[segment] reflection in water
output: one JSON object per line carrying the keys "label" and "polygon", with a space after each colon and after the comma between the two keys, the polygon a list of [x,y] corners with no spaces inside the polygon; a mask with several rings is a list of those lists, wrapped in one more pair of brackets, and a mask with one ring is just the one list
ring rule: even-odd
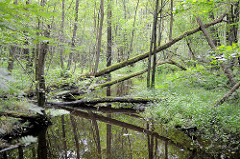
{"label": "reflection in water", "polygon": [[39,132],[38,137],[38,150],[37,148],[38,152],[38,159],[47,159],[47,151],[48,149],[46,136],[47,128],[44,128],[43,130]]}
{"label": "reflection in water", "polygon": [[[53,118],[53,125],[39,133],[38,138],[38,144],[30,145],[32,146],[21,148],[24,150],[18,152],[19,148],[7,153],[7,158],[35,158],[36,154],[35,150],[37,150],[37,159],[43,159],[47,158],[52,159],[63,158],[84,158],[88,159],[97,158],[112,158],[110,159],[119,158],[123,159],[148,158],[188,158],[192,156],[192,151],[186,150],[183,146],[176,142],[174,142],[156,132],[160,132],[163,131],[151,122],[146,122],[145,120],[127,115],[121,114],[108,114],[96,113],[89,110],[85,111],[67,108],[71,114]],[[0,157],[4,158],[4,154]]]}

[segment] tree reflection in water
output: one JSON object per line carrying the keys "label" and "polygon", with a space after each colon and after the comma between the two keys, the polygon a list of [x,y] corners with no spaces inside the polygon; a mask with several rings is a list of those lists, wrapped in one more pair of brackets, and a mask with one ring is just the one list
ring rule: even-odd
{"label": "tree reflection in water", "polygon": [[[16,149],[10,152],[7,152],[7,157],[12,158],[35,158],[44,159],[48,158],[51,159],[60,158],[64,159],[69,158],[75,159],[76,158],[85,158],[89,159],[96,158],[124,158],[128,159],[143,158],[170,158],[174,157],[183,158],[192,158],[193,152],[189,150],[183,145],[175,141],[175,143],[166,137],[166,131],[156,125],[152,122],[143,120],[136,115],[132,115],[128,110],[127,114],[121,113],[114,113],[111,107],[107,114],[91,110],[85,111],[85,110],[66,108],[66,110],[70,111],[70,114],[52,118],[54,124],[48,128],[41,131],[38,136],[38,142],[37,144],[22,148],[23,151]],[[35,150],[37,150],[37,154],[36,156]],[[20,152],[24,152],[21,156]],[[4,155],[0,156],[3,158]]]}

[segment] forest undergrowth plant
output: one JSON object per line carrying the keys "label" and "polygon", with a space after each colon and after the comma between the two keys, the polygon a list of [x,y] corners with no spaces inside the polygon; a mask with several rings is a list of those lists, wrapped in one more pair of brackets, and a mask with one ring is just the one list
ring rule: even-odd
{"label": "forest undergrowth plant", "polygon": [[[138,91],[144,88],[140,87],[136,91],[139,96],[149,97],[147,96],[158,97],[164,99],[160,102],[151,104],[151,107],[147,108],[143,115],[147,118],[153,118],[160,123],[173,128],[177,126],[184,128],[197,127],[200,137],[207,139],[212,139],[216,141],[230,141],[235,136],[239,136],[240,127],[238,123],[240,123],[240,115],[239,102],[231,100],[216,108],[213,106],[216,101],[222,97],[227,90],[226,87],[225,77],[219,76],[220,82],[215,78],[215,74],[211,74],[205,70],[203,66],[198,66],[195,68],[190,69],[187,71],[178,71],[168,74],[163,73],[158,75],[155,90]],[[212,85],[211,89],[207,88]]]}

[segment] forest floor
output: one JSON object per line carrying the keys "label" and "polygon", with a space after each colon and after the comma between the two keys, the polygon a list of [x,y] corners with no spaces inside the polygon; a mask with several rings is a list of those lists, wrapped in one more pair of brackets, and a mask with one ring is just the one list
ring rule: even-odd
{"label": "forest floor", "polygon": [[[155,89],[149,90],[146,87],[145,77],[141,75],[141,78],[133,78],[131,88],[126,93],[127,96],[135,97],[154,98],[161,98],[161,101],[150,104],[141,115],[146,118],[152,119],[156,122],[170,128],[183,130],[187,133],[189,128],[194,128],[194,136],[200,137],[202,141],[211,141],[211,143],[222,143],[217,149],[220,151],[228,151],[229,154],[234,155],[240,155],[238,153],[240,142],[240,117],[239,100],[236,100],[236,93],[224,103],[218,107],[214,107],[214,104],[230,89],[227,83],[227,79],[221,75],[208,72],[203,66],[198,66],[195,68],[191,68],[186,71],[179,71],[174,68],[162,68],[158,69],[158,73],[156,81]],[[9,112],[27,117],[32,116],[37,116],[42,113],[42,109],[32,104],[24,97],[21,98],[12,96],[7,99],[9,100],[1,99],[1,112]],[[20,119],[13,116],[3,115],[3,113],[0,117],[1,125],[0,134],[12,134],[12,132],[20,136],[31,124],[29,121]],[[96,89],[94,95],[89,96],[90,91],[86,93],[86,97],[97,97],[107,95],[102,89]],[[0,144],[3,147],[6,142],[1,139]],[[207,148],[210,150],[217,145],[213,144],[213,146]],[[89,84],[90,83],[85,83],[84,87]],[[82,81],[77,85],[82,85]],[[7,135],[11,138],[15,136]]]}

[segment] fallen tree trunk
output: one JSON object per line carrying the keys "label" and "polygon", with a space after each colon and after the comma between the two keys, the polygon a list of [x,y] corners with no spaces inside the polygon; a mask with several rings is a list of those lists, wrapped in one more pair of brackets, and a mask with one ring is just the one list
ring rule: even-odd
{"label": "fallen tree trunk", "polygon": [[83,100],[79,100],[71,102],[61,102],[63,103],[55,102],[47,102],[45,103],[49,105],[62,106],[68,106],[75,107],[85,105],[92,105],[100,103],[110,103],[114,102],[125,103],[141,103],[145,104],[151,102],[159,101],[161,99],[157,98],[151,98],[133,97],[107,97],[103,98],[97,98],[90,100],[85,99]]}
{"label": "fallen tree trunk", "polygon": [[216,107],[224,103],[228,97],[229,98],[240,86],[240,82],[239,82],[233,86],[231,90],[226,93],[222,98],[223,99],[221,99],[217,102],[216,103],[214,106]]}
{"label": "fallen tree trunk", "polygon": [[[88,105],[90,106],[82,105],[84,106],[78,106],[78,109],[85,110],[97,111],[105,113],[118,113],[133,114],[144,111],[144,109],[134,108],[116,108],[108,107],[105,105],[100,105],[100,106],[98,105],[97,107]],[[70,107],[68,106],[58,106],[54,105],[50,106],[46,105],[48,109],[49,108],[64,109],[70,109]]]}
{"label": "fallen tree trunk", "polygon": [[[205,37],[209,45],[213,51],[216,51],[217,49],[211,38],[208,33],[205,26],[202,23],[200,18],[198,16],[197,21],[198,22]],[[224,63],[220,63],[220,65],[223,70],[225,74],[228,78],[231,84],[231,86],[233,86],[237,83],[236,82],[231,72],[228,68]]]}
{"label": "fallen tree trunk", "polygon": [[[224,103],[227,98],[232,95],[232,93],[236,91],[239,87],[240,86],[240,82],[236,83],[236,82],[232,74],[228,69],[222,62],[220,65],[222,68],[226,76],[228,77],[231,84],[234,85],[230,91],[225,94],[221,100],[220,100],[214,105],[215,107]],[[197,20],[205,37],[206,37],[208,43],[213,51],[216,51],[217,49],[215,45],[209,35],[206,29],[202,23],[200,18],[197,18]]]}
{"label": "fallen tree trunk", "polygon": [[[102,84],[99,85],[94,88],[100,87],[103,88],[103,87],[107,87],[115,84],[129,79],[140,75],[148,71],[148,69],[145,69],[145,70],[135,73],[129,75],[115,80]],[[187,70],[187,69],[176,62],[172,60],[166,60],[168,61],[163,61],[157,64],[157,66],[168,63],[169,64],[175,65],[182,69],[183,70]]]}
{"label": "fallen tree trunk", "polygon": [[43,115],[37,114],[33,115],[31,114],[21,113],[13,111],[7,111],[5,112],[1,111],[0,114],[0,116],[6,116],[16,118],[18,118],[24,121],[28,121],[31,122],[44,120],[46,117]]}
{"label": "fallen tree trunk", "polygon": [[[95,73],[95,77],[101,76],[105,74],[107,74],[111,72],[119,69],[129,65],[133,64],[146,58],[149,56],[149,52],[145,53],[144,53],[122,62],[112,65],[106,68]],[[153,55],[159,52],[168,48],[177,42],[188,36],[193,34],[201,30],[201,28],[200,26],[196,28],[188,31],[177,37],[168,42],[163,45],[159,46],[156,50],[151,53]],[[224,14],[219,18],[211,22],[204,25],[205,28],[207,28],[223,21],[223,17],[224,18],[226,14]],[[94,75],[92,73],[88,73],[82,76],[79,78],[90,77]]]}

